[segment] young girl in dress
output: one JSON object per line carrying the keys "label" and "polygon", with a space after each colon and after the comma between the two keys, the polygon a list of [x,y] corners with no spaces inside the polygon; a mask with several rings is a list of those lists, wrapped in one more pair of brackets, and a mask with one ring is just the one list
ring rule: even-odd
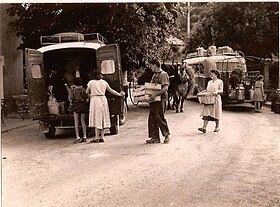
{"label": "young girl in dress", "polygon": [[219,78],[220,74],[218,70],[210,70],[210,76],[212,80],[208,82],[206,90],[202,92],[206,92],[206,91],[210,93],[215,94],[215,100],[214,104],[204,105],[203,104],[203,109],[201,115],[202,116],[203,116],[204,123],[202,128],[198,128],[198,130],[204,133],[206,133],[206,129],[209,121],[215,121],[216,125],[214,131],[214,132],[218,132],[220,130],[219,127],[219,122],[222,112],[222,102],[220,94],[224,93],[223,92],[223,81]]}
{"label": "young girl in dress", "polygon": [[107,82],[105,80],[101,79],[101,73],[96,70],[95,69],[92,73],[92,80],[89,81],[87,87],[86,91],[90,98],[89,120],[89,127],[94,127],[95,129],[95,138],[90,141],[96,143],[100,142],[104,142],[104,130],[105,128],[109,128],[111,127],[109,110],[107,99],[105,95],[106,90],[116,96],[120,96],[121,97],[125,95],[123,91],[119,93],[111,88]]}
{"label": "young girl in dress", "polygon": [[[80,78],[75,78],[75,86],[72,93],[73,97],[72,100],[73,108],[74,122],[75,126],[76,140],[75,139],[74,143],[86,142],[86,130],[85,115],[88,111],[88,107],[87,100],[88,96],[85,89],[83,88],[82,83]],[[81,120],[82,127],[83,133],[83,138],[80,138],[79,135],[79,120]]]}
{"label": "young girl in dress", "polygon": [[264,77],[261,75],[260,74],[257,78],[257,82],[256,80],[254,87],[254,92],[252,100],[253,102],[254,100],[255,112],[261,112],[261,105],[264,100],[264,94],[263,81]]}

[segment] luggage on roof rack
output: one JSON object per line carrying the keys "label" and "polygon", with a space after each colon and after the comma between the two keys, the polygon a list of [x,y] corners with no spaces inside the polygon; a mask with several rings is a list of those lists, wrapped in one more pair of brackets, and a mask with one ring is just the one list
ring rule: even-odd
{"label": "luggage on roof rack", "polygon": [[108,42],[103,36],[98,33],[92,33],[86,34],[71,32],[67,32],[65,33],[60,33],[49,36],[41,36],[40,41],[42,46],[43,45],[48,45],[61,43],[70,42],[81,42],[85,41],[90,42],[94,42],[107,44]]}

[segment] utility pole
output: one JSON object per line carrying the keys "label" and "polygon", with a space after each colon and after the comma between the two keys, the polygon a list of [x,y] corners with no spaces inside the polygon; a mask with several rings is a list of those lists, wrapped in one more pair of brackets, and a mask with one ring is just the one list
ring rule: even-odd
{"label": "utility pole", "polygon": [[187,34],[189,38],[190,35],[190,3],[188,0],[187,5]]}

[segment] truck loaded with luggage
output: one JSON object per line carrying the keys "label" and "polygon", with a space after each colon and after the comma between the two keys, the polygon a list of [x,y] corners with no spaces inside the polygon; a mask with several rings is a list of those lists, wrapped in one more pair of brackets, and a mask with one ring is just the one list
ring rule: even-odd
{"label": "truck loaded with luggage", "polygon": [[[257,77],[259,75],[259,71],[248,71],[246,61],[244,54],[240,51],[234,51],[231,47],[227,46],[220,47],[216,48],[216,46],[210,46],[207,50],[201,47],[196,49],[198,51],[187,54],[187,58],[182,62],[186,65],[191,66],[195,75],[195,81],[196,87],[194,91],[197,93],[206,89],[208,81],[210,80],[210,70],[215,69],[219,71],[224,84],[224,92],[222,95],[223,104],[236,104],[251,103],[253,95],[253,87]],[[207,101],[211,101],[211,97],[207,97]],[[201,97],[199,97],[199,98],[201,102]]]}

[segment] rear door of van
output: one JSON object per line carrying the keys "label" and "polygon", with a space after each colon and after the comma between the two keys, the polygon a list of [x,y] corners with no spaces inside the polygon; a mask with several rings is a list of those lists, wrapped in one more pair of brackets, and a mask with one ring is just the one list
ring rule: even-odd
{"label": "rear door of van", "polygon": [[[96,52],[97,62],[97,67],[100,69],[103,79],[107,81],[111,88],[119,92],[122,90],[122,78],[121,63],[120,50],[118,45],[116,44],[113,44],[104,46],[98,48]],[[114,96],[110,93],[106,93],[106,96],[108,100],[110,113],[112,115],[120,115],[123,111],[124,104],[122,99],[123,98]]]}
{"label": "rear door of van", "polygon": [[28,47],[25,51],[25,57],[26,63],[25,68],[26,72],[27,84],[30,112],[31,117],[34,119],[39,119],[47,116],[48,114],[47,101],[47,94],[46,81],[43,60],[43,53],[33,49],[28,49]]}

